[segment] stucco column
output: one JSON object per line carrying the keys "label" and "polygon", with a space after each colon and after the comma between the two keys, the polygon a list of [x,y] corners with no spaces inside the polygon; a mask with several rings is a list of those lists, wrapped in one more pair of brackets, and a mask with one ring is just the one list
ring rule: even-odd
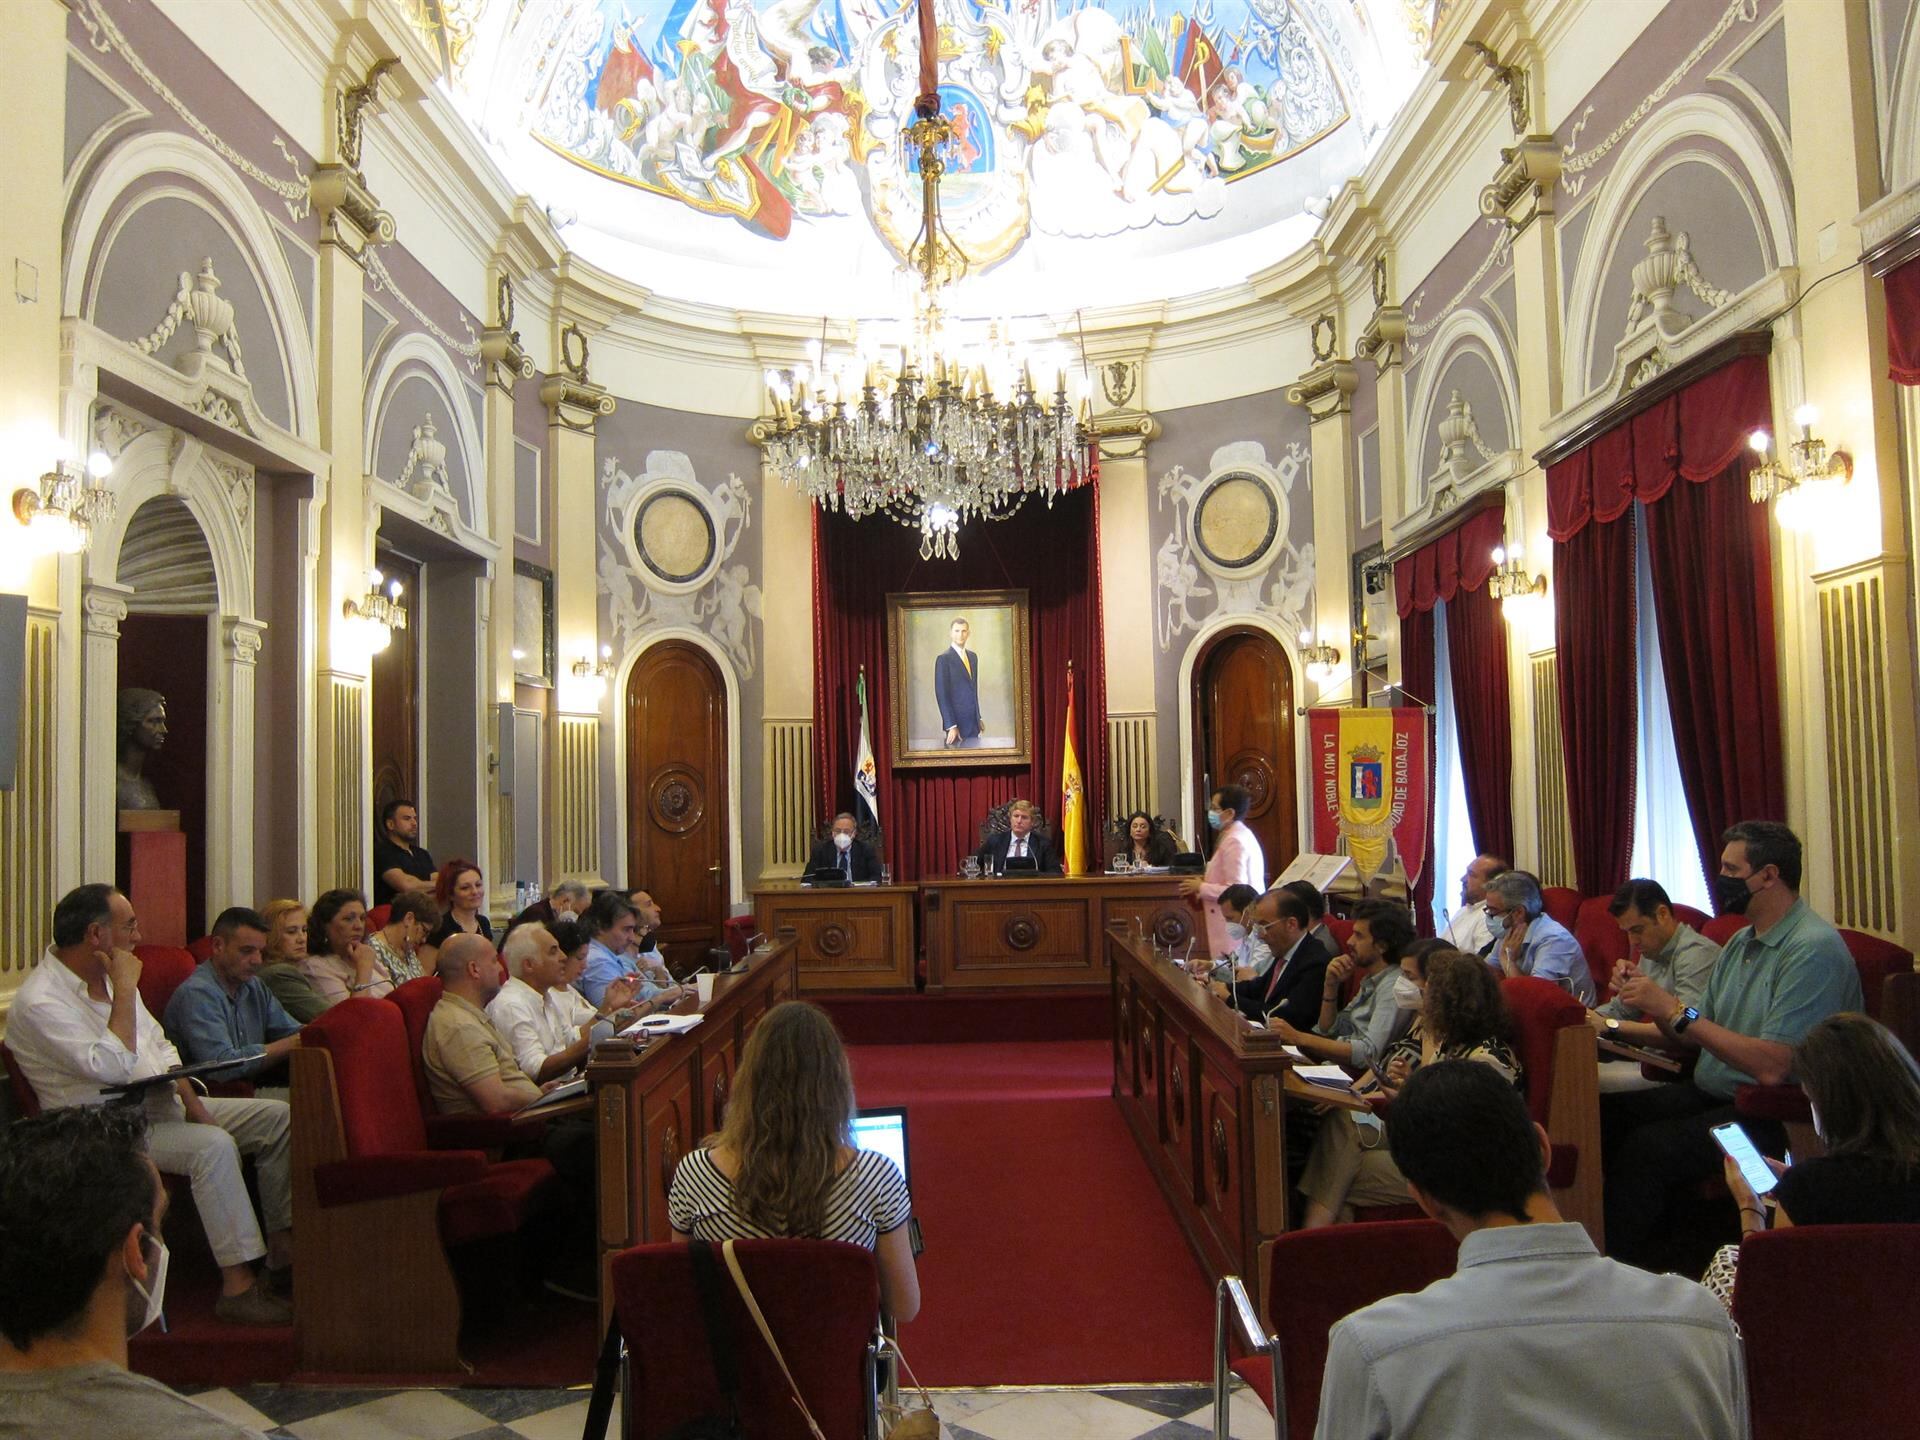
{"label": "stucco column", "polygon": [[[795,877],[804,871],[816,815],[813,720],[814,688],[812,617],[812,503],[802,491],[782,481],[770,465],[762,463],[758,526],[763,557],[780,557],[782,564],[762,564],[763,683],[762,852],[757,872],[763,880]],[[877,693],[878,677],[870,677],[870,696]],[[760,438],[758,426],[749,429],[749,438]]]}
{"label": "stucco column", "polygon": [[1313,326],[1314,364],[1287,392],[1289,402],[1303,407],[1309,415],[1315,554],[1315,642],[1336,647],[1341,655],[1331,680],[1315,687],[1315,700],[1323,689],[1330,699],[1346,703],[1365,703],[1365,695],[1353,695],[1347,682],[1351,660],[1351,556],[1353,551],[1350,506],[1353,447],[1351,399],[1359,378],[1352,361],[1337,357],[1333,315],[1318,318]]}
{"label": "stucco column", "polygon": [[80,829],[82,873],[90,879],[110,882],[115,873],[117,820],[114,777],[117,760],[117,701],[119,628],[127,617],[130,588],[106,582],[86,584],[81,597],[82,637],[79,692],[84,709],[80,718],[81,766],[94,781],[85,787]]}
{"label": "stucco column", "polygon": [[552,537],[556,619],[556,732],[549,750],[549,846],[555,872],[605,884],[600,842],[600,747],[602,714],[621,701],[592,679],[575,677],[574,665],[583,659],[590,668],[599,662],[598,599],[594,547],[598,501],[595,436],[598,418],[613,412],[615,402],[605,389],[587,379],[587,341],[576,323],[562,326],[555,346],[562,370],[544,381],[540,395],[549,412],[547,530]]}
{"label": "stucco column", "polygon": [[1825,502],[1815,529],[1799,536],[1776,529],[1776,585],[1782,649],[1783,727],[1788,816],[1807,844],[1809,898],[1841,925],[1895,935],[1909,932],[1920,897],[1920,839],[1901,819],[1920,811],[1920,764],[1916,764],[1916,677],[1911,661],[1913,624],[1896,390],[1889,378],[1883,287],[1859,262],[1863,241],[1854,219],[1882,194],[1871,39],[1866,7],[1815,0],[1787,0],[1785,7],[1787,77],[1794,124],[1791,160],[1800,307],[1775,325],[1774,391],[1777,451],[1798,435],[1792,412],[1804,402],[1818,409],[1814,435],[1853,457],[1853,480]]}
{"label": "stucco column", "polygon": [[[1404,360],[1407,322],[1403,307],[1389,298],[1394,292],[1394,256],[1384,248],[1375,259],[1371,281],[1375,312],[1356,344],[1356,356],[1375,365],[1381,535],[1390,550],[1393,534],[1403,518],[1408,491],[1407,464],[1408,395]],[[1389,625],[1383,638],[1386,674],[1394,684],[1403,680],[1399,625]]]}
{"label": "stucco column", "polygon": [[536,874],[537,857],[515,854],[516,812],[535,803],[529,784],[517,785],[514,795],[502,794],[500,779],[514,743],[511,717],[517,668],[513,656],[515,602],[514,541],[516,506],[516,451],[514,427],[514,387],[520,379],[531,379],[535,369],[514,328],[514,289],[504,270],[496,275],[494,324],[481,334],[481,356],[486,378],[483,443],[490,513],[502,552],[487,577],[489,624],[482,691],[489,700],[486,728],[492,759],[488,775],[486,828],[491,840],[492,913],[510,913],[516,879],[547,883],[549,877]]}

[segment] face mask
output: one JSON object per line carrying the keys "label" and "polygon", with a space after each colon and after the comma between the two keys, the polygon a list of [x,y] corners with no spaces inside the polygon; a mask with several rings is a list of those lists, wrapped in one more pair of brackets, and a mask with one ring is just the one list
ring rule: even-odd
{"label": "face mask", "polygon": [[1221,811],[1208,810],[1207,820],[1210,827],[1215,830],[1223,828],[1227,818]]}
{"label": "face mask", "polygon": [[853,836],[844,832],[836,832],[833,837],[835,846],[840,850],[844,851],[849,850],[853,841]]}
{"label": "face mask", "polygon": [[1719,910],[1723,913],[1742,914],[1746,911],[1754,893],[1748,886],[1749,876],[1737,877],[1721,875],[1715,878],[1715,895]]}
{"label": "face mask", "polygon": [[1247,930],[1243,925],[1230,923],[1225,926],[1228,937],[1237,946],[1245,941],[1247,935]]}
{"label": "face mask", "polygon": [[1487,923],[1491,936],[1497,940],[1505,935],[1507,928],[1507,919],[1504,913],[1489,913],[1487,917]]}
{"label": "face mask", "polygon": [[169,1259],[169,1253],[165,1243],[156,1236],[145,1236],[142,1240],[151,1239],[158,1255],[150,1268],[150,1283],[145,1286],[129,1277],[129,1283],[143,1303],[143,1307],[137,1314],[130,1300],[128,1307],[128,1338],[140,1333],[152,1325],[162,1314]]}

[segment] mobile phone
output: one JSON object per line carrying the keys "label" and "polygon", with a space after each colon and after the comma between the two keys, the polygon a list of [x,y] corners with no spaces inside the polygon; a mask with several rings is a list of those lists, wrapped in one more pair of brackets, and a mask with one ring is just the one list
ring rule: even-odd
{"label": "mobile phone", "polygon": [[1712,1127],[1711,1134],[1724,1153],[1736,1162],[1744,1180],[1757,1197],[1769,1193],[1777,1186],[1778,1178],[1764,1157],[1739,1124],[1731,1122]]}

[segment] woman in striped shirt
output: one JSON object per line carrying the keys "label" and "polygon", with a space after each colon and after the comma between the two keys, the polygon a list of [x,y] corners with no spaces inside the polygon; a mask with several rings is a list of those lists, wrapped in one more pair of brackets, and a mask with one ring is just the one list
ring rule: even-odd
{"label": "woman in striped shirt", "polygon": [[888,1156],[855,1148],[851,1141],[854,1094],[848,1057],[830,1018],[815,1005],[795,1001],[774,1006],[755,1029],[744,1050],[720,1131],[679,1162],[669,1194],[669,1215],[676,1238],[728,1239],[785,1237],[838,1240],[876,1251],[883,1305],[896,1322],[910,1321],[919,1309],[919,1286],[909,1239],[910,1197],[901,1173]]}

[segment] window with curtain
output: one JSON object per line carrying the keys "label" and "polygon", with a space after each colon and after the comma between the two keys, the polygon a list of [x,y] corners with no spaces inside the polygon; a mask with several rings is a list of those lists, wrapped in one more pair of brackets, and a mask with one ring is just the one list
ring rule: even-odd
{"label": "window with curtain", "polygon": [[1644,502],[1635,501],[1631,520],[1635,534],[1637,741],[1631,874],[1660,881],[1673,901],[1714,913],[1684,790],[1670,712],[1663,658],[1659,640]]}
{"label": "window with curtain", "polygon": [[1435,749],[1434,802],[1434,852],[1429,861],[1434,875],[1432,908],[1436,933],[1444,932],[1452,910],[1459,902],[1458,878],[1477,853],[1467,803],[1464,766],[1458,736],[1447,635],[1446,601],[1434,606],[1435,665],[1434,728]]}

